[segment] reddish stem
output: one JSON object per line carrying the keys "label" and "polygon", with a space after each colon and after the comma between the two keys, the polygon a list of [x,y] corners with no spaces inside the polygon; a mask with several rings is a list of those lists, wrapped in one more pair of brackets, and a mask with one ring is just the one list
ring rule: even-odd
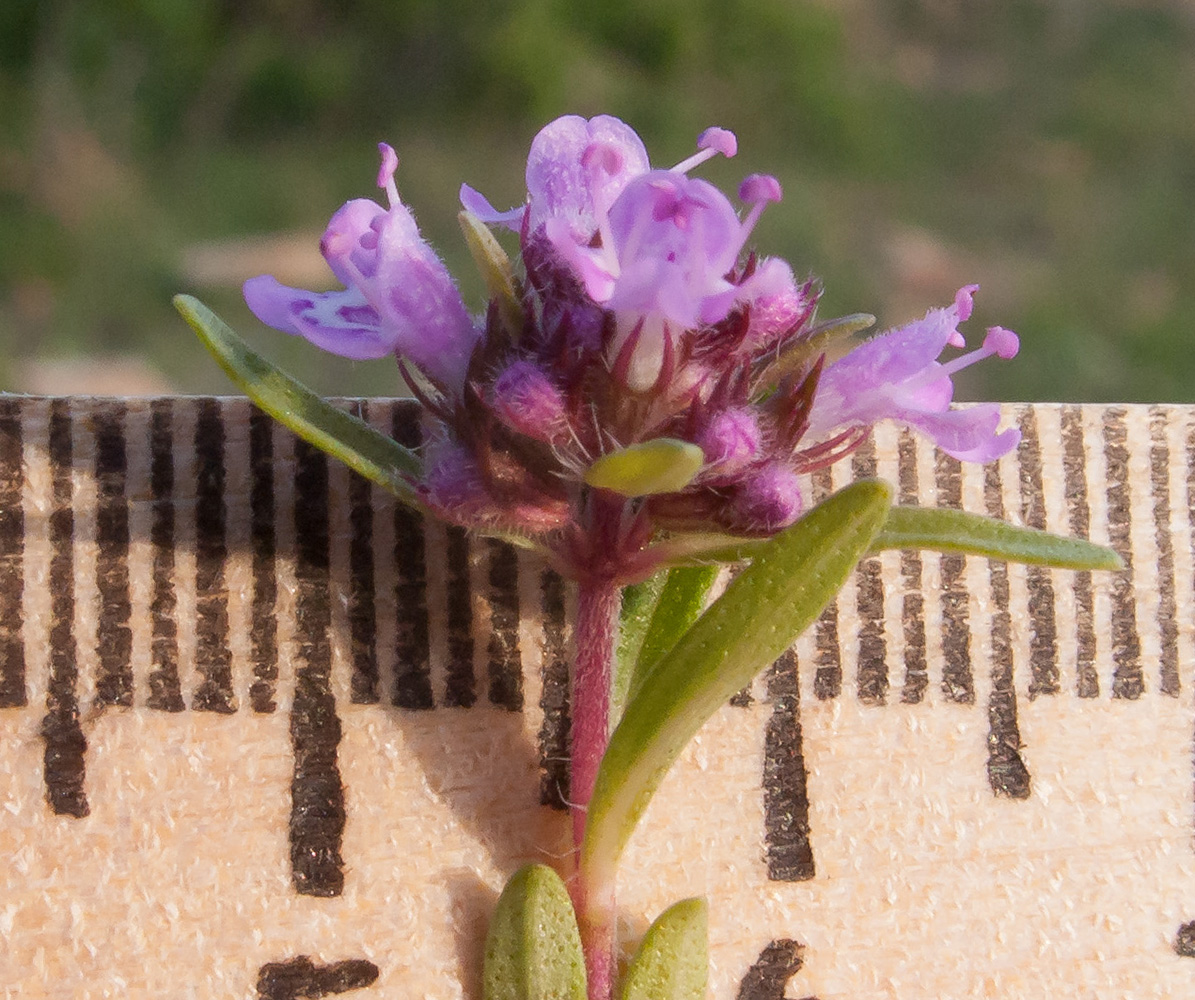
{"label": "reddish stem", "polygon": [[[609,707],[612,672],[617,640],[621,588],[611,580],[584,581],[579,588],[572,695],[572,723],[570,793],[575,848],[579,854],[589,805],[599,765],[609,740]],[[573,893],[586,961],[589,1000],[608,1000],[612,993],[614,936],[613,899],[595,899],[579,873],[573,884]]]}

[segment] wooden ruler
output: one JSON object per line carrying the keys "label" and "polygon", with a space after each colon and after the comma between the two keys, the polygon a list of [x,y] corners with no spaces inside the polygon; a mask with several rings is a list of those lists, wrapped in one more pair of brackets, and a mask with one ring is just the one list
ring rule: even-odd
{"label": "wooden ruler", "polygon": [[[506,876],[530,859],[569,866],[566,814],[568,586],[527,554],[423,520],[236,399],[62,400],[0,399],[0,996],[30,998],[475,997],[485,920]],[[902,502],[954,505],[1115,545],[1130,567],[1123,575],[1074,574],[929,553],[889,553],[867,561],[813,630],[711,721],[666,781],[632,843],[621,884],[624,936],[632,942],[665,905],[689,894],[711,899],[711,994],[717,998],[1169,998],[1195,995],[1195,803],[1193,799],[1195,408],[1010,406],[1025,438],[1019,452],[988,468],[962,467],[906,433],[881,428],[873,445],[809,485],[817,497],[855,476],[877,474],[897,484]],[[420,426],[405,403],[350,403],[373,424],[415,445]]]}

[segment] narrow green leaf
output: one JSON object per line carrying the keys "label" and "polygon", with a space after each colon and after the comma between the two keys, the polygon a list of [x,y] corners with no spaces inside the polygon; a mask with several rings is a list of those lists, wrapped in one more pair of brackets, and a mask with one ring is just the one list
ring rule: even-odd
{"label": "narrow green leaf", "polygon": [[704,1000],[708,977],[708,908],[704,899],[696,898],[679,901],[661,914],[648,930],[625,976],[622,991],[622,1000]]}
{"label": "narrow green leaf", "polygon": [[548,866],[533,864],[522,868],[512,876],[500,896],[487,934],[483,971],[483,1000],[586,1000],[586,975],[580,935],[568,891],[560,877]]}
{"label": "narrow green leaf", "polygon": [[610,717],[614,725],[619,719],[626,701],[632,677],[639,659],[641,649],[661,594],[668,580],[668,572],[664,570],[657,573],[645,581],[624,587],[621,594],[620,624],[614,672],[611,684],[610,705]]}
{"label": "narrow green leaf", "polygon": [[498,303],[503,321],[513,340],[517,339],[522,327],[523,315],[511,260],[488,227],[472,213],[462,210],[457,216],[469,251],[483,279],[490,298]]}
{"label": "narrow green leaf", "polygon": [[728,699],[785,650],[832,599],[882,527],[891,501],[891,487],[876,481],[860,481],[840,491],[760,549],[753,562],[728,587],[726,591],[650,670],[629,704],[603,758],[589,807],[581,860],[582,876],[590,887],[609,886],[618,860],[636,823],[664,775],[691,737]]}
{"label": "narrow green leaf", "polygon": [[837,341],[842,340],[874,325],[875,316],[860,313],[839,317],[822,322],[809,329],[804,337],[795,343],[769,366],[764,374],[760,389],[774,389],[783,377],[796,372],[825,352]]}
{"label": "narrow green leaf", "polygon": [[607,489],[628,497],[635,497],[676,491],[686,488],[704,465],[704,452],[696,444],[672,438],[657,438],[622,448],[599,457],[585,472],[584,479],[587,485]]}
{"label": "narrow green leaf", "polygon": [[873,552],[889,549],[928,549],[968,553],[1007,561],[1079,570],[1119,570],[1124,568],[1120,556],[1111,549],[1080,539],[1065,537],[958,510],[896,506],[890,509],[886,523],[872,545]]}
{"label": "narrow green leaf", "polygon": [[634,697],[651,668],[697,620],[704,609],[706,599],[721,569],[715,565],[675,568],[668,573],[643,639],[636,665],[631,677],[628,692],[630,698]]}
{"label": "narrow green leaf", "polygon": [[264,411],[308,442],[342,461],[352,469],[389,490],[405,503],[418,507],[417,498],[409,480],[419,478],[422,471],[421,461],[413,453],[359,419],[333,406],[252,350],[210,309],[192,296],[177,294],[172,302],[232,380]]}

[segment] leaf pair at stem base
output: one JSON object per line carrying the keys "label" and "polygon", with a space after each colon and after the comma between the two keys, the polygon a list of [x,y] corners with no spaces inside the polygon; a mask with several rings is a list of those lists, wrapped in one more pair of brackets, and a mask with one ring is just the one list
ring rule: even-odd
{"label": "leaf pair at stem base", "polygon": [[[483,1000],[586,1000],[587,988],[580,934],[568,891],[560,877],[545,865],[528,865],[514,874],[501,894],[487,936],[483,974]],[[708,975],[708,922],[706,902],[701,899],[686,899],[670,907],[651,925],[623,978],[619,994],[620,1000],[704,1000]]]}

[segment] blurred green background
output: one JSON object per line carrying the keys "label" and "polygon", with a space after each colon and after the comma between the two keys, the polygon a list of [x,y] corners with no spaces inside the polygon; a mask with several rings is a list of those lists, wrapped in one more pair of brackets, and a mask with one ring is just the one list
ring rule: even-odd
{"label": "blurred green background", "polygon": [[738,132],[740,157],[701,168],[702,175],[731,186],[746,172],[774,172],[787,193],[756,230],[756,245],[825,280],[823,315],[867,310],[891,326],[948,301],[963,282],[982,284],[973,331],[997,322],[1020,331],[1025,349],[1016,363],[980,366],[959,396],[1035,400],[1195,400],[1195,90],[1195,12],[1187,2],[1084,3],[1079,0],[612,0],[590,5],[566,0],[355,0],[0,0],[0,388],[21,391],[227,391],[228,384],[169,306],[172,293],[185,290],[203,297],[259,348],[327,394],[392,394],[399,384],[391,362],[347,363],[256,324],[238,298],[241,279],[265,271],[308,288],[333,284],[316,250],[319,233],[336,206],[351,197],[375,197],[376,141],[389,140],[400,154],[399,188],[477,308],[481,297],[455,226],[457,186],[467,180],[503,208],[520,200],[526,147],[541,124],[562,113],[613,113],[637,128],[659,166],[687,156],[700,129],[716,123]]}

